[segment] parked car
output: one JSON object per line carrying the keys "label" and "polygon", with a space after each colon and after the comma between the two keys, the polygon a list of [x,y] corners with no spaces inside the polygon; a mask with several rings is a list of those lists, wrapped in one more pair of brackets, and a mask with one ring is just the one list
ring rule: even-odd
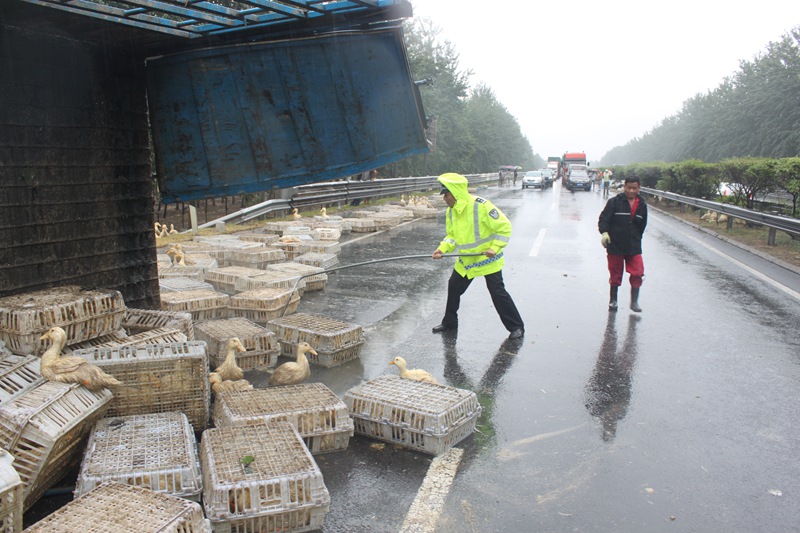
{"label": "parked car", "polygon": [[529,171],[525,173],[522,179],[522,189],[530,188],[534,188],[545,189],[545,177],[541,171]]}
{"label": "parked car", "polygon": [[554,174],[552,170],[548,169],[540,169],[545,179],[545,186],[547,187],[552,185],[554,180]]}
{"label": "parked car", "polygon": [[582,189],[588,191],[592,190],[592,181],[586,170],[575,168],[570,168],[566,182],[566,188],[573,192],[576,189]]}

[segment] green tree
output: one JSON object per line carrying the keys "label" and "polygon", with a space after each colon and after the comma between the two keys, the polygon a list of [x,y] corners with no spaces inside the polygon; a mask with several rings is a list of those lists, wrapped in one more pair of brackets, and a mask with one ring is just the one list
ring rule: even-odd
{"label": "green tree", "polygon": [[792,217],[797,217],[797,202],[800,195],[800,157],[793,157],[781,159],[776,162],[775,169],[778,188],[786,192],[792,196]]}

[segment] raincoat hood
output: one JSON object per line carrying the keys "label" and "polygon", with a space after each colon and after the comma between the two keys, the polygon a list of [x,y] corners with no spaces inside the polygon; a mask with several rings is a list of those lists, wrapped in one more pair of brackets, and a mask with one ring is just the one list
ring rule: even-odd
{"label": "raincoat hood", "polygon": [[454,173],[446,173],[439,176],[437,180],[441,183],[443,187],[447,188],[457,201],[453,208],[454,209],[459,212],[466,208],[470,197],[468,190],[468,179],[462,175]]}

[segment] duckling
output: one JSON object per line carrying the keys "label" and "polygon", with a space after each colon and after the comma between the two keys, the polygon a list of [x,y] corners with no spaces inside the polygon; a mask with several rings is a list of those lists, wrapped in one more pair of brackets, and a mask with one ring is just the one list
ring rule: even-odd
{"label": "duckling", "polygon": [[424,370],[420,369],[407,370],[407,364],[404,358],[397,356],[388,364],[397,366],[400,372],[400,377],[403,378],[439,384],[431,374]]}
{"label": "duckling", "polygon": [[158,237],[160,236],[161,230],[161,225],[159,222],[155,222],[154,225],[155,236]]}
{"label": "duckling", "polygon": [[236,363],[236,352],[244,352],[247,350],[236,336],[228,340],[227,345],[227,353],[224,361],[220,366],[216,368],[214,372],[218,374],[223,381],[235,381],[243,379],[243,371]]}
{"label": "duckling", "polygon": [[328,218],[327,212],[325,207],[323,206],[320,210],[321,217],[324,218]]}
{"label": "duckling", "polygon": [[81,384],[91,391],[97,391],[106,387],[113,387],[122,385],[122,383],[106,373],[98,367],[90,364],[87,360],[76,356],[61,356],[61,352],[66,344],[67,336],[63,329],[57,326],[50,328],[39,340],[51,340],[52,344],[43,354],[41,358],[41,376],[51,381],[66,383],[77,383]]}
{"label": "duckling", "polygon": [[163,238],[167,236],[168,234],[168,229],[166,225],[167,224],[162,224],[160,230],[156,235],[157,238]]}
{"label": "duckling", "polygon": [[310,366],[305,354],[310,353],[317,356],[317,352],[306,342],[300,342],[295,348],[296,362],[288,362],[281,365],[275,369],[269,380],[269,385],[290,385],[302,383],[310,376]]}
{"label": "duckling", "polygon": [[302,218],[302,215],[300,215],[297,208],[294,208],[292,212],[293,221],[294,220],[298,220]]}
{"label": "duckling", "polygon": [[401,196],[399,203],[401,207],[402,206],[405,207],[406,205],[405,195],[404,192]]}
{"label": "duckling", "polygon": [[248,380],[243,379],[232,381],[223,381],[218,372],[210,372],[208,377],[212,390],[215,394],[226,391],[242,391],[253,390],[253,387]]}
{"label": "duckling", "polygon": [[168,233],[171,235],[177,235],[179,232],[174,228],[174,224],[171,223],[170,226]]}

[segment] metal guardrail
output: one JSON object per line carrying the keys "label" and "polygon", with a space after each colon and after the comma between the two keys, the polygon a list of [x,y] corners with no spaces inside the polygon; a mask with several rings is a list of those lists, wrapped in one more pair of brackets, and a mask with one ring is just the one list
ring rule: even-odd
{"label": "metal guardrail", "polygon": [[769,228],[768,244],[775,245],[775,234],[777,230],[784,231],[794,236],[800,236],[800,220],[776,215],[766,214],[735,206],[720,203],[713,201],[684,196],[674,193],[642,187],[641,192],[654,196],[724,214],[728,216],[727,229],[732,227],[734,217],[753,223],[763,225]]}
{"label": "metal guardrail", "polygon": [[[406,193],[439,189],[440,186],[435,176],[390,178],[364,182],[360,181],[348,181],[326,182],[305,185],[294,188],[294,194],[288,199],[273,199],[251,206],[198,226],[202,229],[216,226],[218,223],[235,224],[245,222],[271,213],[312,206],[329,204],[341,202],[346,204],[355,199],[395,196]],[[471,185],[495,181],[498,175],[491,174],[466,175]]]}

